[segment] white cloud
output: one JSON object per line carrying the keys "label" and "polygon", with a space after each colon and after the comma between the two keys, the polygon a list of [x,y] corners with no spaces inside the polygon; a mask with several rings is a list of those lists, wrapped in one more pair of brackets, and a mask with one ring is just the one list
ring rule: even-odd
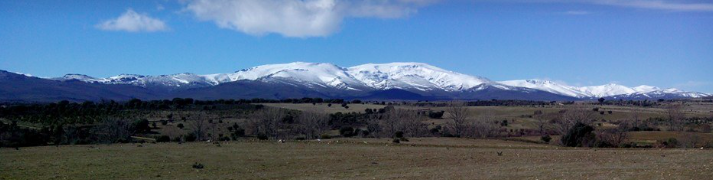
{"label": "white cloud", "polygon": [[586,0],[588,2],[596,4],[617,6],[638,8],[651,9],[665,10],[682,11],[713,11],[713,3],[684,3],[679,1],[675,1],[653,0]]}
{"label": "white cloud", "polygon": [[263,35],[271,33],[280,34],[287,37],[312,37],[327,36],[339,30],[341,24],[344,18],[354,17],[369,18],[401,18],[417,12],[418,8],[434,2],[434,0],[379,0],[361,1],[339,0],[189,0],[184,10],[190,12],[201,20],[215,22],[219,27],[243,32],[252,35]]}
{"label": "white cloud", "polygon": [[95,27],[103,30],[116,31],[141,32],[148,32],[165,31],[170,28],[162,21],[158,19],[152,18],[145,14],[140,14],[131,9],[129,9],[117,18],[113,19],[107,20],[96,25]]}
{"label": "white cloud", "polygon": [[613,6],[631,8],[674,11],[691,12],[713,12],[713,3],[709,0],[472,0],[474,1],[489,2],[512,3],[571,3],[595,5]]}

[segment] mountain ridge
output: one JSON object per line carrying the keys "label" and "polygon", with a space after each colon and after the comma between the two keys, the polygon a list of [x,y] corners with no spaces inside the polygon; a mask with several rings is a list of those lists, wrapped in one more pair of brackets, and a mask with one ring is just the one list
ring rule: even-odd
{"label": "mountain ridge", "polygon": [[[181,73],[155,76],[131,74],[122,74],[105,78],[98,78],[81,74],[70,74],[55,78],[38,78],[42,79],[62,82],[71,81],[79,81],[91,84],[118,85],[128,85],[140,87],[164,95],[160,97],[191,96],[188,92],[197,93],[196,97],[215,98],[248,97],[250,96],[287,98],[304,95],[344,98],[367,97],[371,94],[380,97],[397,92],[386,90],[398,89],[417,94],[404,96],[416,99],[469,99],[502,98],[537,100],[583,100],[601,98],[629,99],[664,98],[698,98],[712,94],[684,91],[672,88],[666,89],[645,85],[630,87],[611,83],[606,85],[575,87],[546,80],[530,79],[525,80],[493,81],[484,77],[465,74],[447,70],[424,63],[408,62],[398,62],[377,64],[371,63],[348,67],[342,67],[329,63],[292,62],[281,64],[268,64],[239,70],[232,73],[224,73],[200,75],[191,73]],[[261,96],[255,89],[246,89],[242,86],[254,87],[274,94]],[[231,88],[235,91],[249,91],[253,94],[231,92]],[[199,93],[212,94],[204,97]],[[279,87],[271,90],[270,86]]]}

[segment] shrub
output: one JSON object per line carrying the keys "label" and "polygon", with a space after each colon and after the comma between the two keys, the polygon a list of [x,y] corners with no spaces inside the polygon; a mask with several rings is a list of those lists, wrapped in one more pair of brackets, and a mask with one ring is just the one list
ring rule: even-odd
{"label": "shrub", "polygon": [[140,119],[142,120],[137,120],[132,123],[132,126],[136,134],[137,133],[145,133],[150,131],[151,129],[149,125],[149,121],[146,119]]}
{"label": "shrub", "polygon": [[577,147],[590,146],[591,144],[594,140],[594,133],[593,135],[594,128],[591,126],[581,123],[577,122],[564,136],[563,135],[561,141],[563,145],[570,147]]}
{"label": "shrub", "polygon": [[395,132],[394,136],[397,138],[403,138],[404,132],[400,131],[396,131],[398,132]]}
{"label": "shrub", "polygon": [[192,167],[192,168],[197,169],[203,169],[204,167],[204,165],[200,163],[197,163],[197,162],[193,164]]}
{"label": "shrub", "polygon": [[354,136],[354,128],[350,127],[342,127],[339,131],[342,136],[346,137],[350,137]]}
{"label": "shrub", "polygon": [[428,114],[429,117],[435,119],[441,119],[443,116],[445,111],[441,111],[437,112],[429,111]]}
{"label": "shrub", "polygon": [[327,134],[321,134],[320,137],[322,139],[331,139],[331,136]]}
{"label": "shrub", "polygon": [[432,128],[431,130],[430,128],[430,133],[434,135],[438,134],[440,131],[438,128]]}
{"label": "shrub", "polygon": [[165,126],[166,125],[168,124],[168,121],[166,120],[160,120],[161,124]]}
{"label": "shrub", "polygon": [[548,135],[545,135],[541,137],[541,140],[546,143],[549,143],[550,142],[552,138]]}
{"label": "shrub", "polygon": [[391,141],[394,143],[400,143],[400,139],[396,138],[395,138]]}
{"label": "shrub", "polygon": [[663,142],[663,145],[669,148],[673,148],[678,147],[679,142],[678,141],[676,138],[669,138],[669,139]]}
{"label": "shrub", "polygon": [[234,140],[238,139],[237,138],[245,136],[245,130],[241,128],[234,130],[231,134],[231,136],[233,139]]}
{"label": "shrub", "polygon": [[177,124],[177,126],[179,129],[183,129],[184,127],[185,126],[181,123]]}
{"label": "shrub", "polygon": [[156,142],[170,142],[170,140],[171,140],[169,136],[165,135],[161,135],[163,136],[158,136],[160,137],[156,138]]}
{"label": "shrub", "polygon": [[268,138],[269,137],[265,134],[261,133],[257,135],[257,138],[260,140],[267,140]]}
{"label": "shrub", "polygon": [[197,140],[197,138],[195,134],[191,133],[187,134],[185,137],[185,141],[188,142],[192,142]]}

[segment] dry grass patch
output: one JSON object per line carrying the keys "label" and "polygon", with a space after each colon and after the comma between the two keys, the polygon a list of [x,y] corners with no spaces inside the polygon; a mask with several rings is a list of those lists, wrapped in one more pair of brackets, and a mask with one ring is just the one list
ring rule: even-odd
{"label": "dry grass patch", "polygon": [[[476,140],[436,138],[412,139],[410,144],[395,145],[383,143],[368,143],[358,142],[363,140],[357,139],[323,142],[291,142],[285,143],[263,142],[228,142],[219,147],[207,143],[167,144],[145,144],[141,147],[131,144],[88,146],[33,147],[17,149],[0,149],[0,179],[580,179],[584,178],[599,179],[705,179],[713,177],[713,151],[707,150],[650,149],[646,150],[632,149],[582,149],[546,147],[529,147],[523,143],[492,140]],[[197,162],[204,165],[204,169],[195,169],[191,166]]]}

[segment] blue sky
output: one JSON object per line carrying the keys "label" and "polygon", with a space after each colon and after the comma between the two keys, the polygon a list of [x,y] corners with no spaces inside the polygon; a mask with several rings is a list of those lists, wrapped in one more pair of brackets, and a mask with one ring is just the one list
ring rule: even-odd
{"label": "blue sky", "polygon": [[539,78],[565,82],[570,85],[598,85],[612,82],[629,86],[650,85],[713,93],[713,1],[662,0],[578,0],[568,1],[546,0],[465,1],[397,0],[362,1],[318,0],[208,1],[201,0],[69,1],[10,1],[0,1],[0,69],[46,77],[61,76],[69,72],[104,77],[125,73],[155,75],[188,72],[202,74],[231,72],[258,65],[299,61],[332,63],[345,67],[366,63],[407,62],[423,62],[453,71],[500,80]]}

